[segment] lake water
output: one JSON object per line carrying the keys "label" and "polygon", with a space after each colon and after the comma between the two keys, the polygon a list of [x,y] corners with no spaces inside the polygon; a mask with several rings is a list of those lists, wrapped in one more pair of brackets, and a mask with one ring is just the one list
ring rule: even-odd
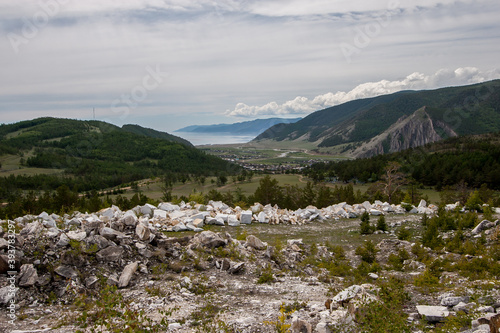
{"label": "lake water", "polygon": [[172,134],[190,141],[194,145],[220,144],[246,143],[254,139],[257,135],[240,135],[224,134],[202,133],[180,132],[175,132]]}

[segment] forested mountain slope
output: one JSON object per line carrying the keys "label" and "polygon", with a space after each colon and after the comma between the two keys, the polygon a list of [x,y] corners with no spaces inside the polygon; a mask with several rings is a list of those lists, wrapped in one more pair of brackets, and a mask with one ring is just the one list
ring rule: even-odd
{"label": "forested mountain slope", "polygon": [[[219,158],[204,153],[188,143],[184,144],[164,133],[132,125],[122,128],[100,121],[83,121],[68,119],[40,118],[36,119],[0,126],[0,159],[19,159],[19,165],[10,166],[10,171],[7,165],[2,166],[0,176],[12,174],[12,168],[20,169],[16,177],[10,176],[5,186],[34,189],[52,189],[63,183],[75,186],[80,190],[100,189],[140,179],[162,175],[168,173],[176,173],[200,175],[213,175],[222,173],[235,173],[240,168]],[[55,170],[59,170],[58,176],[48,174]],[[25,168],[29,175],[22,175]]]}

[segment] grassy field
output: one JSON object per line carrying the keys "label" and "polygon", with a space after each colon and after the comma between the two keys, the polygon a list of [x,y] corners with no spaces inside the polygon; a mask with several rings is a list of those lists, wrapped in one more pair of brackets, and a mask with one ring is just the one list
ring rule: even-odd
{"label": "grassy field", "polygon": [[[219,187],[215,184],[216,178],[214,177],[207,177],[205,184],[202,185],[193,181],[189,181],[184,184],[180,182],[175,183],[172,190],[172,194],[179,196],[188,196],[193,193],[206,193],[213,189],[223,193],[231,191],[233,192],[240,188],[243,194],[248,195],[253,194],[258,187],[260,179],[264,178],[264,175],[255,175],[251,181],[239,182],[233,182],[230,176],[227,185]],[[139,188],[142,193],[153,199],[158,200],[162,197],[161,182],[158,178],[154,180],[144,180],[139,183]],[[307,182],[307,179],[302,179],[301,175],[294,175],[281,174],[272,176],[277,179],[280,185],[294,185],[305,186]],[[124,196],[130,197],[135,193],[131,190],[128,190]]]}
{"label": "grassy field", "polygon": [[0,161],[1,167],[0,172],[0,176],[7,177],[11,175],[17,176],[18,175],[25,175],[48,174],[57,174],[65,172],[61,169],[56,169],[34,168],[22,166],[21,159],[27,160],[26,159],[33,155],[33,151],[25,154],[22,157],[18,155],[4,155],[0,157]]}

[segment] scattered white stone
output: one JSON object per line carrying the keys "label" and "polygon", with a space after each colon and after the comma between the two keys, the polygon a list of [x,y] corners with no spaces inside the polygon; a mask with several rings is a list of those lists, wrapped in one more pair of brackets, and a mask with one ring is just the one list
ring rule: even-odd
{"label": "scattered white stone", "polygon": [[136,227],[135,232],[138,237],[141,241],[144,241],[149,240],[151,234],[149,228],[141,223],[138,223]]}
{"label": "scattered white stone", "polygon": [[417,305],[416,307],[419,314],[423,317],[429,322],[440,322],[444,321],[446,317],[450,316],[450,312],[446,306],[435,306],[421,305]]}
{"label": "scattered white stone", "polygon": [[229,227],[230,226],[236,227],[240,225],[240,221],[238,219],[236,215],[228,215],[228,219],[227,219]]}
{"label": "scattered white stone", "polygon": [[480,222],[471,232],[473,235],[477,235],[481,233],[481,232],[490,228],[493,228],[495,225],[495,223],[487,220],[484,220]]}
{"label": "scattered white stone", "polygon": [[86,232],[84,231],[70,231],[67,233],[67,237],[71,240],[81,241],[86,238]]}
{"label": "scattered white stone", "polygon": [[66,234],[64,233],[62,233],[58,242],[56,245],[56,246],[60,247],[64,247],[68,245],[70,240]]}
{"label": "scattered white stone", "polygon": [[463,303],[468,302],[469,298],[468,296],[460,297],[450,296],[448,297],[443,297],[441,300],[441,304],[442,306],[453,307],[457,305],[462,302]]}
{"label": "scattered white stone", "polygon": [[182,328],[182,325],[179,323],[169,323],[168,325],[168,329],[171,330],[176,330]]}
{"label": "scattered white stone", "polygon": [[161,203],[158,207],[158,209],[163,210],[167,212],[179,211],[181,209],[179,205],[175,205],[170,203]]}
{"label": "scattered white stone", "polygon": [[262,210],[258,215],[257,218],[258,222],[261,223],[269,223],[269,220],[266,215]]}
{"label": "scattered white stone", "polygon": [[125,212],[121,219],[119,220],[123,223],[128,226],[134,226],[138,223],[138,219],[135,212],[132,210],[128,210],[130,211]]}
{"label": "scattered white stone", "polygon": [[153,217],[156,218],[166,219],[167,217],[167,211],[160,209],[155,209],[153,212]]}
{"label": "scattered white stone", "polygon": [[253,217],[252,211],[242,211],[240,217],[240,222],[243,224],[251,224],[252,222],[252,215]]}
{"label": "scattered white stone", "polygon": [[132,263],[128,264],[124,269],[119,279],[118,283],[118,287],[121,288],[127,287],[133,275],[137,270],[139,265],[137,261]]}
{"label": "scattered white stone", "polygon": [[184,223],[180,222],[182,223],[179,223],[173,226],[172,230],[175,232],[185,231],[189,230]]}

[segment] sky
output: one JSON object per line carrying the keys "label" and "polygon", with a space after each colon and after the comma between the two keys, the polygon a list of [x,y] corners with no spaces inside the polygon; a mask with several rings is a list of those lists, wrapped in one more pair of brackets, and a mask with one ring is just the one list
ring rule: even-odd
{"label": "sky", "polygon": [[86,119],[96,119],[119,125],[130,123],[170,132],[185,126],[237,122],[270,117],[303,117],[315,111],[351,100],[411,89],[419,90],[475,83],[500,78],[500,1],[496,0],[406,0],[219,0],[0,0],[0,123],[9,123],[45,116]]}

